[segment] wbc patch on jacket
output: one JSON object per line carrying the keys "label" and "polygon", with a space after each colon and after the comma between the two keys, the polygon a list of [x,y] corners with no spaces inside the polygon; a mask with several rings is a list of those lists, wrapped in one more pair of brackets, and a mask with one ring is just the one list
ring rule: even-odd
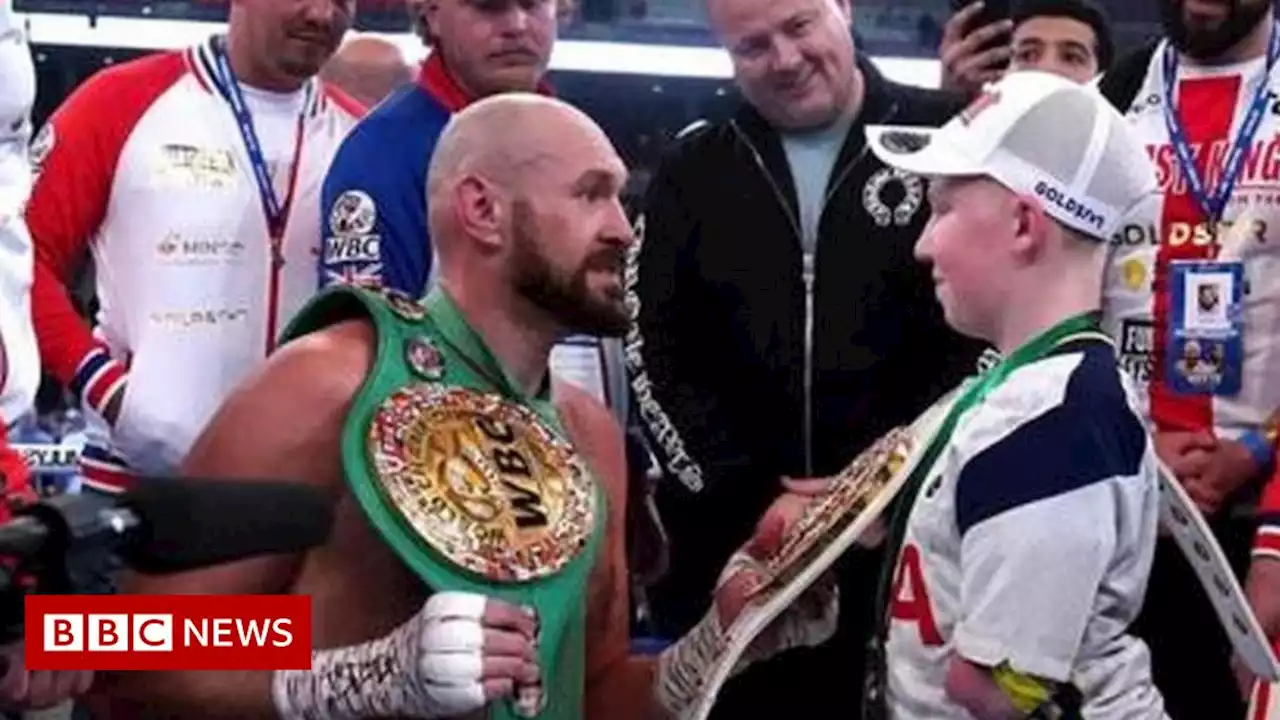
{"label": "wbc patch on jacket", "polygon": [[375,232],[378,214],[376,203],[368,193],[358,190],[348,190],[340,195],[331,207],[328,220],[330,234],[325,238],[324,259],[325,264],[370,263],[380,260],[380,236]]}

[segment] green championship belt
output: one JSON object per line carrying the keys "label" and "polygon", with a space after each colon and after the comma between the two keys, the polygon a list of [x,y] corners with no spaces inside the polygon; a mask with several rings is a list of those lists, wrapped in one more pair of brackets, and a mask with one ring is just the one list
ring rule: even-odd
{"label": "green championship belt", "polygon": [[516,701],[493,704],[487,712],[491,720],[532,717],[550,720],[581,720],[585,675],[585,592],[605,523],[605,496],[567,438],[548,395],[520,396],[497,362],[443,294],[433,293],[421,304],[397,294],[344,287],[327,290],[302,312],[284,335],[292,338],[345,317],[363,315],[373,320],[378,340],[375,364],[354,401],[342,437],[342,452],[347,483],[373,527],[409,568],[434,590],[476,593],[537,610],[542,686],[519,688]]}

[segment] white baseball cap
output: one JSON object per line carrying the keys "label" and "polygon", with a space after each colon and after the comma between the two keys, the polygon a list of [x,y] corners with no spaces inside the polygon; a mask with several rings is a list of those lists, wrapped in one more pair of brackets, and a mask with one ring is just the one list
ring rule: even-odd
{"label": "white baseball cap", "polygon": [[985,88],[975,101],[940,129],[905,126],[869,126],[866,131],[870,148],[884,163],[918,175],[937,177],[986,176],[1017,193],[1038,197],[1048,215],[1083,235],[1108,240],[1134,205],[1157,190],[1155,168],[1145,148],[1124,118],[1095,88],[1079,84],[1057,75],[1038,71],[1015,71]]}

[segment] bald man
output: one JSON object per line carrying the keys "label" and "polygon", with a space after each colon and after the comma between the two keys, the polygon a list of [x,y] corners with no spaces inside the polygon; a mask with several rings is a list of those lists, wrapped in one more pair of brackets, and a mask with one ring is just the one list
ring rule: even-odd
{"label": "bald man", "polygon": [[[706,620],[658,658],[629,657],[623,441],[609,411],[586,393],[550,382],[547,354],[565,332],[621,333],[628,325],[620,270],[633,237],[618,198],[626,171],[600,127],[565,103],[527,93],[482,100],[454,117],[443,134],[429,172],[430,226],[439,253],[441,282],[421,303],[395,292],[338,287],[319,296],[286,332],[286,343],[221,409],[186,460],[186,472],[207,477],[295,477],[316,484],[332,497],[337,518],[328,544],[303,556],[275,556],[178,576],[128,579],[126,590],[138,593],[298,593],[312,596],[315,654],[310,672],[110,675],[100,693],[122,716],[283,718],[456,717],[479,711],[486,718],[538,717],[557,720],[675,717],[690,705],[705,676],[704,659],[743,604],[757,558],[775,549],[794,515],[774,514],[730,565]],[[822,642],[834,629],[834,594],[819,589],[781,618],[749,654],[758,660],[792,646]]]}
{"label": "bald man", "polygon": [[337,86],[367,107],[373,107],[397,89],[409,83],[413,78],[412,70],[397,46],[380,38],[369,36],[358,36],[346,41],[324,66],[320,74],[323,79]]}

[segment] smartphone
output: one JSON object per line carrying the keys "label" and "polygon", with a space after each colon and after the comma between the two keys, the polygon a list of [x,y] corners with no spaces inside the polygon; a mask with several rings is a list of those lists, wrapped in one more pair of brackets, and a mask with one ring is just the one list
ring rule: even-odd
{"label": "smartphone", "polygon": [[[968,33],[998,21],[1009,19],[1012,15],[1011,0],[983,0],[984,7],[974,18],[965,30]],[[982,46],[978,52],[984,52],[990,49],[1008,45],[1012,39],[1010,34],[1002,34]],[[974,0],[951,0],[951,8],[953,12],[957,12],[972,4]],[[1008,60],[991,65],[992,69],[1004,70],[1008,65]]]}

